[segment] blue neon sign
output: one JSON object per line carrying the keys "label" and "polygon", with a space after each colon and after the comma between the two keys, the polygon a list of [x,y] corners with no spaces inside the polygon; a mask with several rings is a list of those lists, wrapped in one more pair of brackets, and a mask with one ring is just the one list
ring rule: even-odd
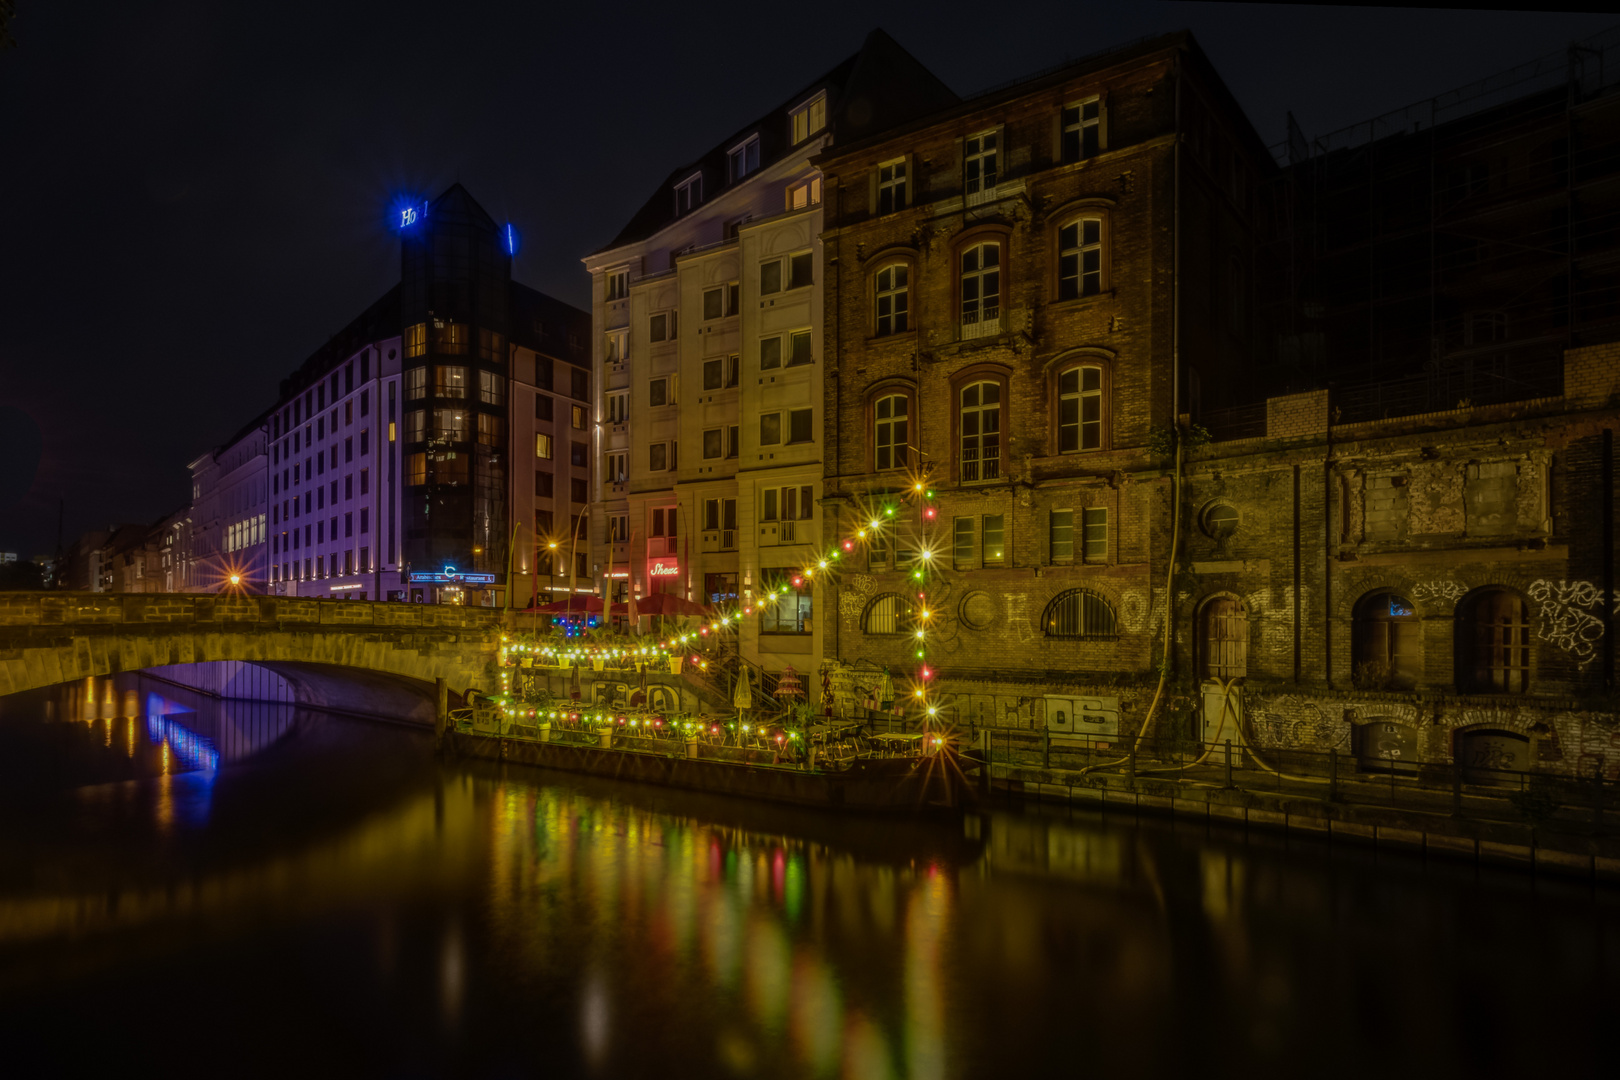
{"label": "blue neon sign", "polygon": [[514,228],[510,223],[506,223],[505,232],[506,245],[509,255],[515,256],[516,250],[518,243]]}
{"label": "blue neon sign", "polygon": [[428,212],[428,203],[423,203],[404,206],[398,209],[397,214],[396,227],[403,230],[412,226],[425,219]]}

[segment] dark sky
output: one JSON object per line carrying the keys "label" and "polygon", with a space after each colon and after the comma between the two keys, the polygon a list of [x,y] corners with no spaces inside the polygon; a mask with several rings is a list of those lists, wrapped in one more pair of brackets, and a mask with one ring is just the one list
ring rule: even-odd
{"label": "dark sky", "polygon": [[19,47],[0,54],[0,550],[32,555],[55,549],[58,499],[66,499],[66,537],[113,522],[154,520],[187,500],[187,464],[272,403],[280,380],[398,278],[398,254],[384,214],[396,192],[435,193],[459,178],[497,219],[510,219],[524,233],[515,273],[524,282],[581,306],[588,298],[580,257],[610,238],[665,174],[856,50],[869,29],[880,25],[961,95],[1148,34],[1190,27],[1268,144],[1280,140],[1289,108],[1309,134],[1321,134],[1480,78],[1613,25],[1615,16],[1205,3],[916,3],[548,3],[412,2],[22,2],[12,28]]}

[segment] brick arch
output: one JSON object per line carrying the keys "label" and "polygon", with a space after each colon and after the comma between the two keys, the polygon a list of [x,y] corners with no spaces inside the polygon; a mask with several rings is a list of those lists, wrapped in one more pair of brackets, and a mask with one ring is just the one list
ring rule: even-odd
{"label": "brick arch", "polygon": [[381,602],[290,600],[284,598],[30,593],[0,595],[0,695],[160,666],[226,660],[256,663],[302,663],[399,676],[431,685],[442,676],[455,691],[496,685],[494,669],[501,633],[500,612]]}

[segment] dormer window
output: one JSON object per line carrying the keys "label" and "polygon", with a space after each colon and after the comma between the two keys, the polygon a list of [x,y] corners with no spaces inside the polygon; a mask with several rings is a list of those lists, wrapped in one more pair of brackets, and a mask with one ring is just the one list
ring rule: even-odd
{"label": "dormer window", "polygon": [[740,144],[728,151],[728,164],[729,182],[734,183],[757,171],[760,166],[760,138],[756,135],[750,137]]}
{"label": "dormer window", "polygon": [[692,176],[675,187],[677,215],[683,215],[689,212],[702,202],[702,177],[700,173]]}
{"label": "dormer window", "polygon": [[825,110],[826,100],[823,94],[795,109],[791,112],[792,144],[798,144],[823,129],[826,123]]}

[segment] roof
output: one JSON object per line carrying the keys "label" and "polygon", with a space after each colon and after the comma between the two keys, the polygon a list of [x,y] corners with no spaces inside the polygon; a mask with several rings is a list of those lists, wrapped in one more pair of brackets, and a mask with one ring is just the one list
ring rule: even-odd
{"label": "roof", "polygon": [[320,379],[329,371],[365,346],[400,334],[402,329],[401,287],[397,282],[366,309],[319,348],[290,376],[281,382],[280,399],[284,401]]}
{"label": "roof", "polygon": [[677,219],[673,187],[696,173],[702,173],[705,198],[728,187],[727,153],[741,142],[756,133],[760,139],[760,169],[785,158],[805,144],[791,144],[790,111],[824,90],[828,98],[827,130],[835,142],[845,139],[861,139],[961,101],[958,96],[883,30],[873,29],[859,51],[783,100],[780,104],[727,136],[696,158],[672,170],[611,242],[591,254],[597,254],[647,239]]}
{"label": "roof", "polygon": [[589,313],[513,280],[509,295],[509,340],[514,344],[583,368],[591,368],[589,348],[592,318]]}

